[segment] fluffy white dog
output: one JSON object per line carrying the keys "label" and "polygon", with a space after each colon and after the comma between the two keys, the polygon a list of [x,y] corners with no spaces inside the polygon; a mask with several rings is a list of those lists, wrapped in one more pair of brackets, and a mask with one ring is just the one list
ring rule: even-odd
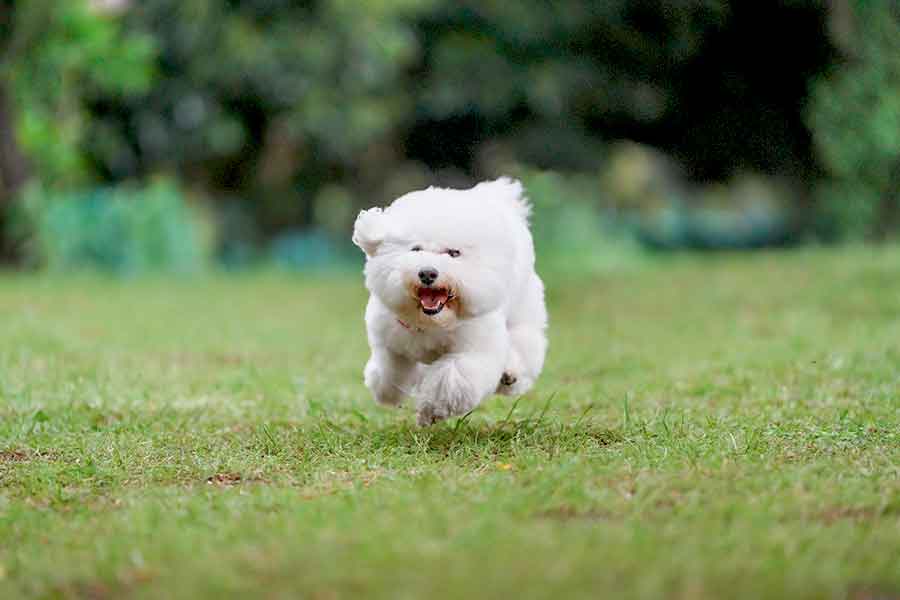
{"label": "fluffy white dog", "polygon": [[399,406],[407,395],[415,399],[418,423],[423,426],[470,411],[491,394],[519,395],[530,389],[542,369],[547,346],[546,334],[547,319],[542,282],[535,271],[533,241],[527,225],[530,209],[519,181],[501,179],[464,190],[430,188],[405,194],[385,209],[373,208],[358,214],[352,240],[366,253],[365,280],[370,296],[365,315],[371,357],[364,370],[365,383],[379,403]]}

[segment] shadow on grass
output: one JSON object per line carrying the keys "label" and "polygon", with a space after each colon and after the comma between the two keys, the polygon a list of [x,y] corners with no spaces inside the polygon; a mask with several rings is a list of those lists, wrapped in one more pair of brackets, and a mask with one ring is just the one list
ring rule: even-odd
{"label": "shadow on grass", "polygon": [[489,454],[499,456],[512,452],[535,451],[551,454],[583,451],[611,445],[624,441],[624,434],[618,430],[601,427],[587,421],[570,424],[537,421],[533,419],[505,420],[495,423],[472,423],[463,418],[453,422],[424,429],[406,422],[383,425],[339,423],[328,419],[322,419],[294,431],[291,440],[284,437],[285,431],[265,432],[260,440],[265,448],[271,451],[283,446],[296,446],[298,440],[305,451],[323,454],[354,452],[363,454],[377,452],[445,456],[464,454]]}
{"label": "shadow on grass", "polygon": [[623,441],[623,436],[619,431],[595,426],[589,422],[576,425],[535,423],[528,420],[508,421],[495,424],[482,423],[477,425],[464,424],[458,427],[439,429],[434,431],[404,430],[414,439],[426,437],[430,448],[434,450],[443,450],[461,445],[470,447],[489,446],[507,446],[514,445],[544,449],[557,448],[561,445],[574,447],[604,446]]}

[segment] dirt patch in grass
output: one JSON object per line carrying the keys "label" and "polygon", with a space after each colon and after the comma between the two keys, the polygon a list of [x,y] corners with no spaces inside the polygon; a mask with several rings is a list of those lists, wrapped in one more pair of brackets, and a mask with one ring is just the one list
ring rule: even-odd
{"label": "dirt patch in grass", "polygon": [[900,590],[889,590],[873,586],[858,586],[850,590],[847,595],[848,600],[900,600]]}
{"label": "dirt patch in grass", "polygon": [[873,521],[881,517],[890,517],[898,514],[898,512],[893,506],[889,506],[882,508],[874,508],[870,506],[835,506],[814,515],[814,520],[830,525],[843,521],[853,521],[859,523],[867,521]]}
{"label": "dirt patch in grass", "polygon": [[829,525],[842,521],[864,522],[873,520],[885,514],[883,511],[869,507],[832,507],[816,515],[816,519],[824,524]]}
{"label": "dirt patch in grass", "polygon": [[104,600],[118,598],[129,597],[133,595],[137,587],[150,583],[157,576],[153,570],[142,568],[136,568],[120,572],[114,581],[107,582],[99,581],[75,581],[58,586],[53,589],[53,597],[72,598],[88,600]]}
{"label": "dirt patch in grass", "polygon": [[26,451],[17,449],[6,450],[0,451],[0,463],[9,463],[26,462],[32,459],[32,454]]}
{"label": "dirt patch in grass", "polygon": [[565,522],[585,520],[586,521],[607,521],[615,519],[615,515],[612,512],[598,509],[580,510],[570,505],[563,505],[538,513],[537,516],[542,519]]}
{"label": "dirt patch in grass", "polygon": [[244,478],[239,473],[218,473],[211,476],[206,479],[206,484],[213,485],[224,487],[237,485],[243,482]]}
{"label": "dirt patch in grass", "polygon": [[88,600],[107,600],[115,597],[116,592],[113,587],[103,583],[95,582],[78,582],[56,588],[55,590],[62,598],[74,598]]}
{"label": "dirt patch in grass", "polygon": [[32,462],[36,460],[51,461],[57,461],[61,459],[59,451],[49,450],[43,450],[37,451],[29,449],[9,449],[0,451],[0,465],[7,464]]}
{"label": "dirt patch in grass", "polygon": [[246,476],[236,472],[224,472],[222,473],[217,473],[211,476],[207,477],[205,481],[207,485],[211,485],[219,487],[228,487],[252,483],[267,483],[267,480],[258,475]]}

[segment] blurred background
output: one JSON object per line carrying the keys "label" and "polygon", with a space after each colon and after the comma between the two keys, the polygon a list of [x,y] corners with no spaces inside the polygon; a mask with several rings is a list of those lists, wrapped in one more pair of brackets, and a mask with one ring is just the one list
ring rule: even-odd
{"label": "blurred background", "polygon": [[461,187],[506,173],[523,179],[536,206],[535,234],[541,261],[588,269],[628,254],[684,250],[742,249],[888,239],[900,232],[900,3],[893,0],[681,0],[531,1],[349,0],[0,0],[0,254],[5,265],[16,269],[97,270],[118,274],[274,265],[293,270],[337,269],[362,262],[348,242],[356,211],[432,184]]}

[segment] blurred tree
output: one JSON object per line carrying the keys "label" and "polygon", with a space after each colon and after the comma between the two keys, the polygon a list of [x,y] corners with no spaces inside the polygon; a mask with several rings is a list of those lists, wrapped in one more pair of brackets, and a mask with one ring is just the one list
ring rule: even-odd
{"label": "blurred tree", "polygon": [[116,16],[103,12],[101,5],[79,0],[60,2],[53,0],[1,0],[0,7],[0,145],[3,153],[0,162],[0,196],[6,217],[11,203],[29,176],[29,161],[45,185],[69,184],[79,181],[86,173],[82,143],[90,125],[89,116],[85,109],[86,102],[98,96],[113,97],[147,89],[152,71],[153,42],[146,36],[122,36]]}
{"label": "blurred tree", "polygon": [[433,164],[458,163],[474,155],[486,137],[499,138],[510,154],[538,166],[583,170],[596,168],[604,141],[628,139],[660,148],[686,165],[690,177],[700,180],[724,180],[743,170],[808,178],[818,174],[800,107],[805,103],[809,78],[824,71],[834,54],[825,30],[826,12],[822,0],[736,2],[724,0],[690,0],[675,3],[658,0],[617,0],[603,3],[568,0],[551,3],[511,3],[494,0],[465,1],[442,4],[422,21],[424,90],[418,102],[420,119],[412,136],[411,151]]}
{"label": "blurred tree", "polygon": [[314,217],[313,197],[324,183],[347,179],[377,163],[377,169],[398,159],[384,151],[402,122],[412,119],[412,98],[403,75],[419,56],[419,46],[409,18],[433,3],[428,0],[380,0],[376,2],[257,0],[223,2],[219,0],[147,0],[136,4],[125,14],[130,30],[153,36],[160,44],[160,83],[145,95],[135,99],[101,98],[93,107],[101,119],[88,147],[100,170],[113,179],[166,170],[179,172],[219,197],[237,196],[250,201],[259,223],[270,232],[287,226],[309,224]]}
{"label": "blurred tree", "polygon": [[25,157],[20,148],[15,131],[15,119],[9,92],[4,84],[0,81],[0,206],[5,205],[13,195],[17,193],[28,179],[29,168]]}
{"label": "blurred tree", "polygon": [[883,237],[897,234],[900,229],[900,2],[862,2],[840,3],[840,42],[845,54],[844,62],[814,86],[813,100],[809,114],[810,125],[815,134],[818,149],[831,177],[819,187],[828,227],[838,234]]}
{"label": "blurred tree", "polygon": [[497,0],[378,0],[370,2],[274,0],[0,0],[4,53],[0,77],[0,139],[13,150],[4,153],[7,187],[24,178],[27,155],[36,174],[47,183],[70,184],[92,176],[111,182],[169,172],[239,211],[220,210],[227,227],[273,234],[314,225],[344,233],[356,202],[379,203],[413,187],[436,183],[464,184],[472,179],[498,174],[514,163],[596,173],[610,141],[627,138],[660,149],[685,165],[688,179],[728,181],[744,172],[812,179],[820,173],[802,115],[810,79],[828,67],[832,56],[825,0],[683,0],[625,0],[510,3]]}
{"label": "blurred tree", "polygon": [[0,259],[9,259],[13,251],[4,235],[7,228],[7,214],[11,200],[17,194],[28,179],[29,166],[20,146],[16,132],[16,117],[11,96],[10,81],[6,74],[6,66],[13,51],[12,43],[17,4],[16,0],[0,0]]}
{"label": "blurred tree", "polygon": [[468,179],[493,175],[513,161],[554,168],[594,171],[602,159],[606,142],[620,138],[634,139],[674,154],[696,179],[725,179],[742,170],[808,177],[817,173],[801,111],[809,77],[823,69],[831,58],[821,0],[730,2],[726,0],[643,1],[512,3],[495,0],[380,0],[376,2],[260,0],[143,0],[124,12],[129,30],[153,37],[159,45],[159,83],[139,98],[96,97],[92,134],[85,139],[92,160],[102,175],[113,180],[160,171],[177,172],[220,198],[241,197],[266,233],[318,223],[322,214],[330,226],[341,229],[352,214],[350,199],[377,203],[409,188],[430,183],[465,183]]}

